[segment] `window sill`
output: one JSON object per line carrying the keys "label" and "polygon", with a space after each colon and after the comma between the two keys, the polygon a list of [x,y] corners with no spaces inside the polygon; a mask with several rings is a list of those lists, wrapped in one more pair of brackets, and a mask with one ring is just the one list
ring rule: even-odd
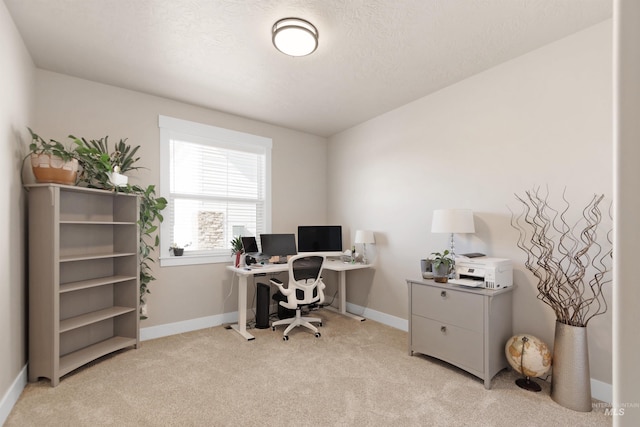
{"label": "window sill", "polygon": [[185,255],[181,256],[176,256],[160,257],[160,267],[166,267],[190,265],[206,264],[229,263],[233,262],[233,256],[222,256],[200,255]]}

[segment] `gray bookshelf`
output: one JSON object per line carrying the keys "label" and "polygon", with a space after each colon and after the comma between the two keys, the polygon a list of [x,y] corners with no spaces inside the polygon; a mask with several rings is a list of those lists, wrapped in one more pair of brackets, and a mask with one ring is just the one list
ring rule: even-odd
{"label": "gray bookshelf", "polygon": [[29,239],[29,352],[28,381],[36,381],[40,378],[48,378],[55,387],[64,375],[100,357],[128,347],[137,348],[139,344],[139,267],[138,256],[139,234],[137,223],[140,204],[137,196],[81,187],[50,184],[28,185]]}

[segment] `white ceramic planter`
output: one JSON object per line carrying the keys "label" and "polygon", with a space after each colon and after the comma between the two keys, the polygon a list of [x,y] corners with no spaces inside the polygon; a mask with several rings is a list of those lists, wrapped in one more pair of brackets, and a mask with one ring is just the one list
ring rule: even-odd
{"label": "white ceramic planter", "polygon": [[113,172],[108,174],[110,181],[113,185],[117,187],[122,186],[126,186],[128,182],[128,177],[125,175],[115,172]]}

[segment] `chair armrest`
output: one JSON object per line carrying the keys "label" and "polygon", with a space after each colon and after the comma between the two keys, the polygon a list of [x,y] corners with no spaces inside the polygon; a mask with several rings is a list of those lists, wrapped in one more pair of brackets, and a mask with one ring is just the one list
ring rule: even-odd
{"label": "chair armrest", "polygon": [[290,295],[292,292],[292,290],[290,290],[284,287],[282,281],[276,278],[270,278],[270,283],[277,286],[282,294],[286,296]]}
{"label": "chair armrest", "polygon": [[326,287],[326,286],[323,281],[323,277],[320,277],[317,285],[318,293],[320,297],[316,304],[323,305],[325,300],[324,291],[323,291]]}

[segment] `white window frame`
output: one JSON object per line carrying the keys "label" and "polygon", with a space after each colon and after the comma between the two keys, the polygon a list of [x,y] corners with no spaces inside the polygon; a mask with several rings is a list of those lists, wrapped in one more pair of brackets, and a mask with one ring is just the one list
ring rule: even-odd
{"label": "white window frame", "polygon": [[[271,159],[272,139],[190,121],[159,115],[160,140],[160,182],[159,195],[170,201],[170,142],[172,138],[181,137],[218,147],[233,149],[240,149],[245,148],[249,151],[254,151],[258,148],[265,151],[265,183],[264,224],[266,233],[271,233]],[[163,213],[164,219],[160,228],[160,266],[190,265],[216,263],[227,263],[235,261],[231,255],[188,255],[186,250],[184,255],[179,257],[171,256],[169,250],[171,244],[169,240],[170,232],[170,211],[168,207]]]}

